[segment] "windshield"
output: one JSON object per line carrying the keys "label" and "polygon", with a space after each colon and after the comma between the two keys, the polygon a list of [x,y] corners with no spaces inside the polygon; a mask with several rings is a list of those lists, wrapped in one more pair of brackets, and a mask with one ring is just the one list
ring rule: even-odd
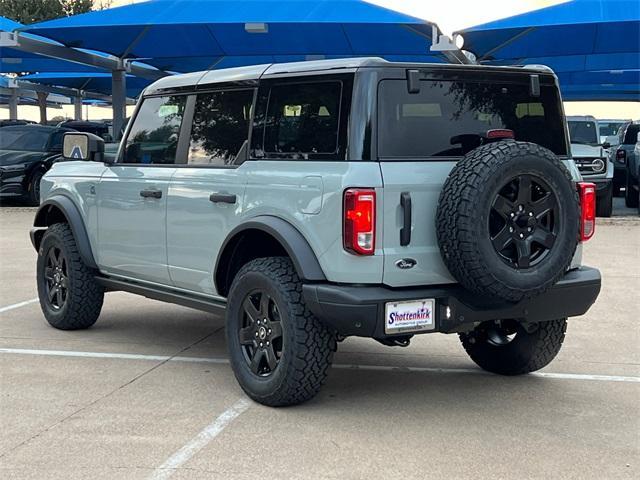
{"label": "windshield", "polygon": [[568,121],[570,142],[574,144],[599,144],[599,139],[595,122],[589,121],[572,121]]}
{"label": "windshield", "polygon": [[418,159],[426,157],[459,157],[492,139],[494,134],[508,135],[516,140],[537,143],[560,155],[567,155],[562,112],[556,88],[551,86],[541,86],[540,96],[531,96],[528,84],[493,83],[481,81],[448,81],[426,80],[420,81],[420,92],[409,94],[406,80],[384,80],[380,83],[378,95],[378,156],[385,160]]}
{"label": "windshield", "polygon": [[604,122],[606,123],[599,122],[599,133],[601,137],[604,137],[617,135],[618,130],[625,122]]}
{"label": "windshield", "polygon": [[0,149],[7,150],[26,151],[45,152],[49,136],[49,132],[45,130],[35,129],[32,127],[6,127],[2,129],[0,137]]}

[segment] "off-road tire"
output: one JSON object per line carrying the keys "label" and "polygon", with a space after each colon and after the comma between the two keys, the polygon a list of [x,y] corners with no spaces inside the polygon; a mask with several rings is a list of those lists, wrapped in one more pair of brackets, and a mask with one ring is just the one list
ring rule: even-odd
{"label": "off-road tire", "polygon": [[[104,297],[104,289],[95,280],[95,271],[87,266],[80,256],[71,228],[65,223],[58,223],[50,226],[45,233],[38,250],[37,267],[37,285],[40,304],[45,317],[50,325],[60,330],[75,330],[89,328],[96,322],[100,314]],[[47,297],[45,274],[46,258],[50,249],[55,246],[60,249],[64,254],[66,261],[67,292],[64,304],[61,309],[54,309]]]}
{"label": "off-road tire", "polygon": [[536,371],[548,365],[556,356],[560,350],[564,339],[567,325],[566,319],[559,319],[540,323],[533,326],[533,330],[529,333],[521,324],[517,328],[517,332],[513,340],[505,345],[497,346],[487,341],[487,329],[491,325],[481,325],[472,332],[458,334],[464,348],[470,357],[478,366],[487,371],[502,375],[520,375]]}
{"label": "off-road tire", "polygon": [[[242,267],[234,279],[229,293],[226,317],[226,335],[233,371],[242,389],[254,400],[268,406],[284,406],[302,403],[314,397],[319,391],[327,376],[336,347],[336,334],[317,319],[307,308],[304,301],[301,282],[290,259],[285,257],[257,258]],[[244,356],[240,342],[239,333],[243,321],[242,304],[246,296],[256,288],[265,289],[276,303],[280,313],[283,335],[282,353],[277,367],[268,377],[260,377],[252,372]]]}
{"label": "off-road tire", "polygon": [[[563,276],[570,264],[578,242],[579,230],[579,200],[576,188],[568,171],[559,159],[550,151],[536,144],[511,141],[502,141],[481,146],[468,154],[456,164],[446,181],[440,194],[436,217],[436,233],[442,257],[451,274],[467,289],[485,298],[515,302],[542,294],[550,288]],[[492,202],[504,183],[511,178],[523,174],[536,176],[545,180],[557,198],[559,206],[559,234],[549,254],[539,265],[527,269],[517,270],[502,261],[493,247],[489,231],[489,218]]]}
{"label": "off-road tire", "polygon": [[30,206],[39,206],[40,202],[40,182],[45,173],[42,169],[38,169],[32,173],[32,174],[27,187],[27,191],[25,194],[25,202]]}

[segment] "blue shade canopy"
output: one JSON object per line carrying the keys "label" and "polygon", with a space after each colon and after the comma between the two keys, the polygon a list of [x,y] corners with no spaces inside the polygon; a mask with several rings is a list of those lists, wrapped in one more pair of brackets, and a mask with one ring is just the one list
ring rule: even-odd
{"label": "blue shade canopy", "polygon": [[506,59],[516,59],[539,57],[611,54],[618,53],[638,53],[640,49],[640,2],[636,0],[573,0],[562,4],[477,26],[461,31],[465,41],[464,48],[475,53],[479,60]]}
{"label": "blue shade canopy", "polygon": [[[70,71],[87,72],[100,72],[104,70],[89,66],[57,59],[41,55],[25,52],[15,48],[5,47],[0,47],[0,73],[14,73],[37,72],[45,71],[48,72],[66,72]],[[24,27],[24,25],[7,18],[0,16],[0,31],[11,32]],[[36,37],[41,40],[51,43],[55,43],[47,39]]]}
{"label": "blue shade canopy", "polygon": [[[40,73],[22,76],[20,80],[26,80],[44,85],[71,88],[81,90],[92,93],[98,93],[107,95],[111,95],[112,87],[112,78],[110,73],[55,73]],[[138,96],[145,87],[153,81],[129,75],[126,78],[126,91],[127,97],[133,98]]]}
{"label": "blue shade canopy", "polygon": [[637,72],[640,68],[640,0],[574,0],[555,6],[477,26],[460,32],[465,39],[464,48],[474,53],[480,62],[493,65],[542,64],[551,67],[558,75],[564,99],[597,100],[640,100],[640,84],[637,80]]}
{"label": "blue shade canopy", "polygon": [[415,60],[435,59],[428,53],[431,42],[431,23],[358,0],[153,0],[146,2],[49,21],[24,27],[23,31],[44,36],[72,47],[104,51],[122,58],[136,58],[164,70],[187,71],[262,63],[301,60],[308,58],[336,58],[348,56],[409,56]]}

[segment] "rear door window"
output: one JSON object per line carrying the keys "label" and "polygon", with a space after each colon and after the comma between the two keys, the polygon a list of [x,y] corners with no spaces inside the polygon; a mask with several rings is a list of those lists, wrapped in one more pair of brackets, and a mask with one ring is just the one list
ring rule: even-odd
{"label": "rear door window", "polygon": [[486,140],[489,131],[503,129],[511,130],[516,140],[537,143],[560,155],[567,153],[563,120],[559,97],[555,88],[550,86],[541,86],[541,96],[530,96],[528,84],[502,84],[478,82],[440,81],[424,80],[420,82],[420,93],[409,94],[405,80],[385,80],[380,82],[378,96],[378,154],[381,159],[393,160],[412,159],[427,159],[431,157],[459,157],[479,146]]}
{"label": "rear door window", "polygon": [[242,152],[247,152],[248,134],[254,90],[232,90],[200,94],[197,96],[190,140],[188,163],[220,166],[241,163]]}
{"label": "rear door window", "polygon": [[262,148],[266,157],[302,159],[334,157],[338,150],[338,144],[342,87],[342,81],[323,81],[325,82],[279,85],[275,85],[270,89]]}
{"label": "rear door window", "polygon": [[174,164],[176,155],[178,140],[186,103],[186,96],[166,96],[162,97],[148,97],[143,100],[127,138],[121,163],[136,164]]}
{"label": "rear door window", "polygon": [[638,132],[640,132],[640,124],[630,124],[627,128],[624,135],[623,144],[632,145],[636,143],[637,139]]}

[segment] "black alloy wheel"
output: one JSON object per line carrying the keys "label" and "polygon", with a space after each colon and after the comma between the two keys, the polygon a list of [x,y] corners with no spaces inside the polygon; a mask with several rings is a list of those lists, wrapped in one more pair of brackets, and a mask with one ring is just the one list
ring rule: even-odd
{"label": "black alloy wheel", "polygon": [[277,369],[283,350],[283,333],[280,312],[274,299],[264,290],[256,290],[246,295],[242,305],[242,323],[238,334],[244,357],[251,371],[255,374],[262,377],[270,376]]}
{"label": "black alloy wheel", "polygon": [[502,261],[517,269],[528,269],[536,266],[548,256],[556,241],[559,227],[558,221],[559,209],[558,199],[553,191],[540,176],[529,174],[522,174],[510,180],[499,191],[492,203],[489,219],[489,230],[492,244]]}
{"label": "black alloy wheel", "polygon": [[65,256],[61,248],[57,246],[51,246],[46,255],[46,260],[44,273],[45,285],[46,299],[53,310],[61,310],[64,306],[68,296],[68,288],[69,284],[68,277],[68,264]]}

